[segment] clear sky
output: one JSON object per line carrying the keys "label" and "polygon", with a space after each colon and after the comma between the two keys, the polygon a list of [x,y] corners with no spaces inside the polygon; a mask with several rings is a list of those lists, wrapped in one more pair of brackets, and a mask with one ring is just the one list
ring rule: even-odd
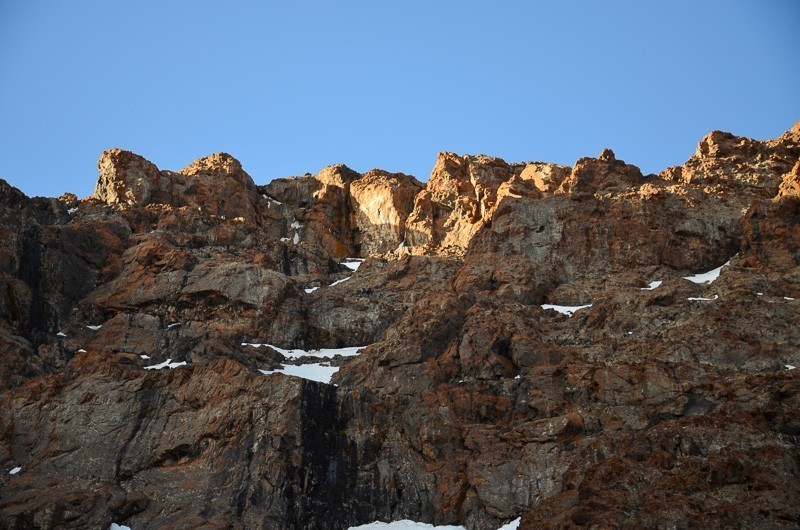
{"label": "clear sky", "polygon": [[30,195],[91,194],[97,176],[96,161],[103,149],[119,147],[137,152],[164,169],[179,169],[198,157],[223,150],[237,157],[258,184],[283,176],[314,172],[331,163],[344,163],[361,172],[374,167],[410,173],[425,181],[439,151],[500,156],[508,161],[543,160],[571,165],[580,156],[595,156],[606,146],[649,173],[686,161],[703,135],[716,128],[755,138],[777,137],[800,117],[800,0],[540,1],[451,1],[437,0],[301,2],[176,0],[98,1],[0,0],[0,176]]}

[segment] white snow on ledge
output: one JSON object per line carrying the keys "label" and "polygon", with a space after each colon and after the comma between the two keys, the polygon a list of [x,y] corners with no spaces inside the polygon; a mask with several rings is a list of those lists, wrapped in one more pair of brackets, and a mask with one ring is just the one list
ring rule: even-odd
{"label": "white snow on ledge", "polygon": [[[258,370],[265,375],[280,373],[329,384],[333,375],[339,370],[339,366],[332,366],[324,362],[317,362],[300,365],[286,365],[276,370]],[[272,345],[255,343],[242,343],[243,346],[258,347],[263,345],[271,347],[288,359],[297,359],[303,357],[313,357],[319,359],[329,359],[338,355],[345,356],[354,356],[367,346],[359,346],[340,348],[313,350],[308,351],[300,349],[283,349]]]}
{"label": "white snow on ledge", "polygon": [[[381,522],[375,522],[359,526],[351,527],[348,530],[440,530],[465,530],[465,527],[448,525],[440,526],[436,526],[425,523],[420,523],[408,520],[401,520],[389,523]],[[520,524],[521,518],[516,519],[499,528],[498,530],[517,530]]]}
{"label": "white snow on ledge", "polygon": [[357,271],[362,263],[364,262],[364,259],[358,258],[347,258],[341,264],[354,271]]}
{"label": "white snow on ledge", "polygon": [[730,265],[730,260],[719,267],[705,273],[702,273],[686,277],[683,278],[697,284],[711,283],[716,280],[719,276],[723,267]]}
{"label": "white snow on ledge", "polygon": [[686,299],[689,301],[712,301],[718,299],[719,297],[718,295],[714,295],[714,298],[696,297],[690,297]]}
{"label": "white snow on ledge", "polygon": [[653,290],[660,286],[660,285],[664,282],[660,280],[657,280],[650,282],[646,288],[642,288],[639,290]]}
{"label": "white snow on ledge", "polygon": [[314,350],[290,349],[284,349],[273,345],[260,343],[242,343],[242,346],[258,347],[267,346],[277,351],[287,358],[294,359],[302,357],[314,357],[322,359],[325,358],[332,358],[337,355],[346,356],[354,356],[367,346],[358,346],[339,348],[334,348]]}
{"label": "white snow on ledge", "polygon": [[330,284],[329,287],[331,287],[342,283],[349,280],[352,277],[348,276],[340,280],[338,280]]}
{"label": "white snow on ledge", "polygon": [[15,475],[19,473],[22,469],[21,467],[15,467],[9,471],[10,476],[11,475]]}
{"label": "white snow on ledge", "polygon": [[262,374],[269,375],[279,373],[319,382],[329,384],[333,375],[339,370],[339,366],[333,366],[323,363],[318,364],[293,365],[284,365],[283,368],[275,370],[259,370]]}
{"label": "white snow on ledge", "polygon": [[131,530],[131,528],[127,526],[123,525],[121,525],[112,522],[109,528],[109,530]]}
{"label": "white snow on ledge", "polygon": [[159,370],[165,368],[173,369],[188,364],[184,361],[180,362],[171,362],[171,357],[164,362],[159,364],[144,367],[145,370]]}
{"label": "white snow on ledge", "polygon": [[95,331],[99,330],[102,326],[103,325],[88,325],[84,327],[94,331]]}
{"label": "white snow on ledge", "polygon": [[347,530],[425,530],[429,529],[442,530],[465,530],[465,527],[461,526],[436,526],[425,523],[420,523],[408,520],[402,520],[389,523],[381,522],[375,522],[359,526],[351,527]]}
{"label": "white snow on ledge", "polygon": [[560,313],[565,314],[570,317],[574,314],[573,313],[581,309],[587,308],[592,306],[592,304],[576,306],[568,306],[548,304],[543,304],[541,307],[546,310],[548,309],[552,309]]}

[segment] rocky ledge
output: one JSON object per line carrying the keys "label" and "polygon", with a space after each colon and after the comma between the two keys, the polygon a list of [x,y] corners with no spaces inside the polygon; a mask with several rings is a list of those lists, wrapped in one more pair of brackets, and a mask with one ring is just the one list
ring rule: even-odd
{"label": "rocky ledge", "polygon": [[779,138],[760,142],[717,131],[706,136],[686,163],[649,176],[607,151],[569,167],[539,162],[509,164],[498,158],[441,153],[426,184],[408,175],[375,170],[362,175],[342,165],[258,186],[230,154],[213,154],[176,172],[161,170],[140,156],[114,148],[102,154],[93,197],[30,198],[0,180],[0,528],[108,528],[113,522],[134,528],[346,528],[363,523],[404,519],[490,530],[520,517],[520,528],[621,527],[795,528],[800,521],[800,278],[800,122]]}

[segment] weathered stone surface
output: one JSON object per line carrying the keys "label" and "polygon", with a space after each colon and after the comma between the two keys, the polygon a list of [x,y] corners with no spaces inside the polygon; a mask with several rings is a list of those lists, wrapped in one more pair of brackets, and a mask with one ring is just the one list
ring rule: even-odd
{"label": "weathered stone surface", "polygon": [[609,149],[605,149],[597,159],[581,158],[575,165],[570,175],[562,182],[562,190],[573,195],[578,195],[607,192],[611,191],[622,192],[643,182],[644,178],[638,168],[616,159],[614,153]]}
{"label": "weathered stone surface", "polygon": [[415,197],[423,187],[413,176],[376,170],[361,175],[342,165],[328,166],[315,175],[272,180],[264,189],[266,194],[282,204],[289,204],[294,206],[286,210],[286,238],[297,244],[301,241],[310,246],[320,246],[337,258],[363,256],[395,250],[405,240],[406,220],[413,208]]}
{"label": "weathered stone surface", "polygon": [[118,149],[111,149],[102,154],[98,163],[100,173],[93,197],[109,204],[121,204],[143,206],[151,204],[164,204],[178,207],[183,206],[204,209],[208,214],[233,218],[240,217],[253,221],[256,216],[256,206],[259,197],[254,183],[238,161],[226,153],[219,153],[197,160],[178,172],[161,171],[153,164],[136,154]]}
{"label": "weathered stone surface", "polygon": [[471,238],[490,218],[496,204],[498,187],[524,170],[523,164],[509,165],[501,159],[482,155],[474,156],[459,156],[453,153],[440,153],[430,177],[425,191],[418,194],[412,215],[408,220],[406,240],[413,246],[455,247],[465,249]]}
{"label": "weathered stone surface", "polygon": [[[344,528],[357,523],[405,518],[491,530],[521,515],[521,527],[791,527],[797,525],[799,408],[800,324],[800,126],[778,138],[761,142],[715,131],[706,137],[686,164],[648,177],[607,150],[568,167],[535,162],[510,165],[497,158],[442,153],[425,187],[411,177],[375,170],[362,175],[341,165],[257,187],[229,155],[211,155],[178,172],[160,171],[141,157],[115,149],[104,154],[96,198],[31,199],[0,181],[0,402],[0,526],[15,528],[107,528],[112,521],[133,527]],[[368,346],[357,356],[329,360],[340,368],[331,385],[258,372],[310,361],[242,343],[269,343],[281,348]],[[717,279],[704,284],[685,279],[724,265]],[[584,306],[569,316],[541,305]],[[358,256],[367,258],[355,272],[340,261]],[[167,360],[186,366],[150,370]]]}
{"label": "weathered stone surface", "polygon": [[[5,528],[35,527],[106,528],[115,520],[137,527],[295,528],[327,528],[330,518],[346,518],[336,500],[340,473],[346,472],[346,462],[337,460],[332,387],[285,376],[252,374],[234,361],[220,361],[163,372],[145,372],[131,366],[122,355],[108,361],[90,353],[75,357],[64,374],[36,381],[3,396],[3,406],[14,412],[2,418],[0,453],[25,469],[21,474],[1,477],[0,521]],[[64,478],[70,483],[66,492]]]}
{"label": "weathered stone surface", "polygon": [[782,175],[791,170],[800,154],[800,133],[795,127],[778,138],[762,142],[719,131],[711,132],[699,143],[695,154],[682,166],[670,168],[661,173],[664,178],[691,184],[711,187],[724,183],[728,189],[736,189],[740,194],[748,192],[763,197],[775,197]]}
{"label": "weathered stone surface", "polygon": [[519,176],[519,179],[523,181],[531,181],[536,188],[544,195],[549,195],[556,192],[563,182],[570,175],[570,168],[554,164],[535,162],[527,164]]}
{"label": "weathered stone surface", "polygon": [[101,156],[98,162],[99,175],[94,194],[97,199],[110,204],[118,203],[131,205],[135,204],[146,205],[153,202],[168,202],[170,198],[166,189],[169,185],[167,177],[163,177],[156,166],[142,157],[131,152],[116,148],[105,151]]}
{"label": "weathered stone surface", "polygon": [[422,190],[422,185],[413,177],[398,173],[392,174],[377,170],[372,170],[350,184],[351,209],[352,215],[351,224],[355,231],[353,242],[358,255],[368,255],[387,252],[395,249],[405,241],[406,221],[413,209],[415,196]]}
{"label": "weathered stone surface", "polygon": [[450,280],[462,261],[456,258],[433,256],[413,256],[407,254],[397,259],[373,258],[364,262],[349,280],[330,286],[322,286],[308,295],[308,331],[310,343],[331,347],[351,345],[366,345],[378,341],[386,329],[414,307],[419,300],[432,294],[443,295],[450,287]]}

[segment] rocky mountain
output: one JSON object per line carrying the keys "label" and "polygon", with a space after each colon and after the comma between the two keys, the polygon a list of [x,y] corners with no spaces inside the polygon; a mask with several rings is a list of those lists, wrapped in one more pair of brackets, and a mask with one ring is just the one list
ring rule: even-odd
{"label": "rocky mountain", "polygon": [[520,528],[605,527],[797,528],[800,524],[800,312],[800,122],[777,139],[758,141],[716,131],[706,136],[686,163],[649,176],[605,150],[596,158],[581,158],[572,168],[540,162],[510,164],[490,156],[441,153],[426,184],[404,174],[374,170],[362,175],[342,165],[257,186],[235,158],[221,152],[176,172],[163,170],[136,154],[114,148],[102,154],[93,197],[30,198],[0,180],[0,527],[9,528],[196,528],[341,529],[373,521],[406,519],[488,530],[520,517]]}

